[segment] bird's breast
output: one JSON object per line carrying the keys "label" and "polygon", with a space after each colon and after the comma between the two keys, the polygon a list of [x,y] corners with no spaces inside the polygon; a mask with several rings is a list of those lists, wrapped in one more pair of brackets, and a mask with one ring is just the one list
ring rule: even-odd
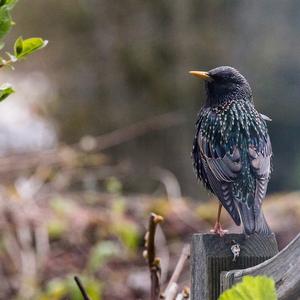
{"label": "bird's breast", "polygon": [[232,153],[235,146],[242,150],[247,149],[251,146],[255,148],[259,148],[260,140],[266,140],[268,136],[266,124],[252,104],[244,101],[234,101],[221,106],[210,108],[203,110],[199,120],[199,135],[208,141],[212,149],[216,149],[216,152],[220,147],[227,153]]}

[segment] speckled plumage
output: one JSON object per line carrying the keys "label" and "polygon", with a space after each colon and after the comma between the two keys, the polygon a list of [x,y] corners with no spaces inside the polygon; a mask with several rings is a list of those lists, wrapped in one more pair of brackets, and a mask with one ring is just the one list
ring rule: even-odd
{"label": "speckled plumage", "polygon": [[245,78],[235,69],[228,67],[219,67],[208,72],[212,80],[206,83],[207,99],[204,107],[200,110],[196,124],[196,133],[193,145],[192,155],[197,176],[203,183],[206,188],[215,194],[238,226],[243,221],[245,233],[250,234],[255,232],[269,234],[270,230],[261,211],[262,200],[264,199],[271,170],[270,163],[272,152],[271,145],[264,116],[257,112],[253,103],[251,88]]}

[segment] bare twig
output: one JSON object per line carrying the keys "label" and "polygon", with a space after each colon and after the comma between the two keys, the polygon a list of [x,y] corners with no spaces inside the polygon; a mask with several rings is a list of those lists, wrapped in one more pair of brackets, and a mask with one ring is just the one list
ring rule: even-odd
{"label": "bare twig", "polygon": [[96,143],[95,150],[103,150],[115,146],[133,139],[145,134],[151,131],[155,131],[174,126],[179,124],[183,122],[184,120],[183,116],[179,113],[175,112],[172,112],[161,115],[145,120],[136,123],[124,128],[118,129],[112,132],[95,138]]}
{"label": "bare twig", "polygon": [[178,293],[178,284],[174,282],[173,282],[168,289],[168,292],[164,294],[165,300],[174,300],[176,297]]}
{"label": "bare twig", "polygon": [[50,248],[49,239],[47,227],[43,224],[35,224],[34,229],[34,235],[36,243],[36,254],[38,263],[41,265],[44,261],[47,256],[48,252],[49,254]]}
{"label": "bare twig", "polygon": [[167,279],[169,278],[168,273],[170,262],[170,253],[168,247],[167,240],[165,234],[162,229],[163,228],[158,227],[156,231],[155,241],[156,249],[156,254],[159,258],[160,256],[161,270],[161,275],[160,279],[161,285],[165,283],[166,283]]}
{"label": "bare twig", "polygon": [[21,281],[21,286],[19,291],[19,295],[21,295],[25,298],[31,299],[34,294],[34,290],[33,285],[28,284],[28,281],[33,282],[37,282],[37,259],[36,255],[35,250],[32,244],[32,234],[30,226],[28,220],[19,220],[19,226],[16,228],[16,232],[20,246],[21,270],[20,269]]}
{"label": "bare twig", "polygon": [[10,59],[11,60],[4,61],[3,59],[2,62],[0,65],[0,68],[7,66],[13,67],[10,65],[15,62],[17,61],[14,61]]}
{"label": "bare twig", "polygon": [[153,213],[150,214],[148,231],[145,237],[145,243],[146,253],[145,253],[148,260],[148,264],[150,272],[151,284],[151,295],[150,299],[153,300],[158,300],[160,297],[160,275],[161,271],[160,264],[160,259],[156,257],[155,250],[155,235],[157,224],[158,224],[163,221],[162,217]]}
{"label": "bare twig", "polygon": [[82,284],[80,279],[78,278],[80,277],[74,276],[74,279],[82,295],[84,300],[91,300],[88,295]]}
{"label": "bare twig", "polygon": [[190,248],[189,244],[185,244],[182,250],[181,254],[174,271],[168,284],[164,294],[165,294],[166,298],[170,290],[174,283],[177,283],[180,275],[183,269],[185,263],[188,258],[189,258],[190,254]]}
{"label": "bare twig", "polygon": [[26,153],[17,154],[2,156],[0,156],[0,175],[6,178],[11,176],[20,171],[36,168],[37,165],[41,165],[54,166],[66,163],[66,158],[71,157],[72,160],[77,159],[83,153],[91,151],[101,151],[134,139],[147,133],[152,131],[156,131],[175,126],[183,122],[184,120],[183,116],[179,113],[175,112],[168,113],[157,116],[138,122],[123,128],[117,129],[109,133],[103,135],[89,138],[91,139],[89,147],[85,147],[83,141],[67,146],[63,146],[47,150],[33,151]]}

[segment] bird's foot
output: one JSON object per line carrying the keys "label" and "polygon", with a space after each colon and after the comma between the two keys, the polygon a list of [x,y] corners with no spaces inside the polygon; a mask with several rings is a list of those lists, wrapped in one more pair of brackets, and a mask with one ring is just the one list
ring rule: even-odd
{"label": "bird's foot", "polygon": [[221,237],[223,237],[227,232],[228,234],[228,230],[223,229],[220,223],[218,222],[217,221],[213,229],[210,230],[210,232],[217,234]]}

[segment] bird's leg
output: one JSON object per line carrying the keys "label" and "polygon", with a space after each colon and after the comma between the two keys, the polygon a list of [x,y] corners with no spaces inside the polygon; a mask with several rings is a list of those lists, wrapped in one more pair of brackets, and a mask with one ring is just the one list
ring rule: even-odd
{"label": "bird's leg", "polygon": [[217,234],[222,237],[223,236],[228,232],[228,230],[224,230],[221,225],[220,220],[221,212],[222,208],[222,204],[220,202],[218,210],[217,218],[214,228],[210,231],[212,232],[216,234]]}

